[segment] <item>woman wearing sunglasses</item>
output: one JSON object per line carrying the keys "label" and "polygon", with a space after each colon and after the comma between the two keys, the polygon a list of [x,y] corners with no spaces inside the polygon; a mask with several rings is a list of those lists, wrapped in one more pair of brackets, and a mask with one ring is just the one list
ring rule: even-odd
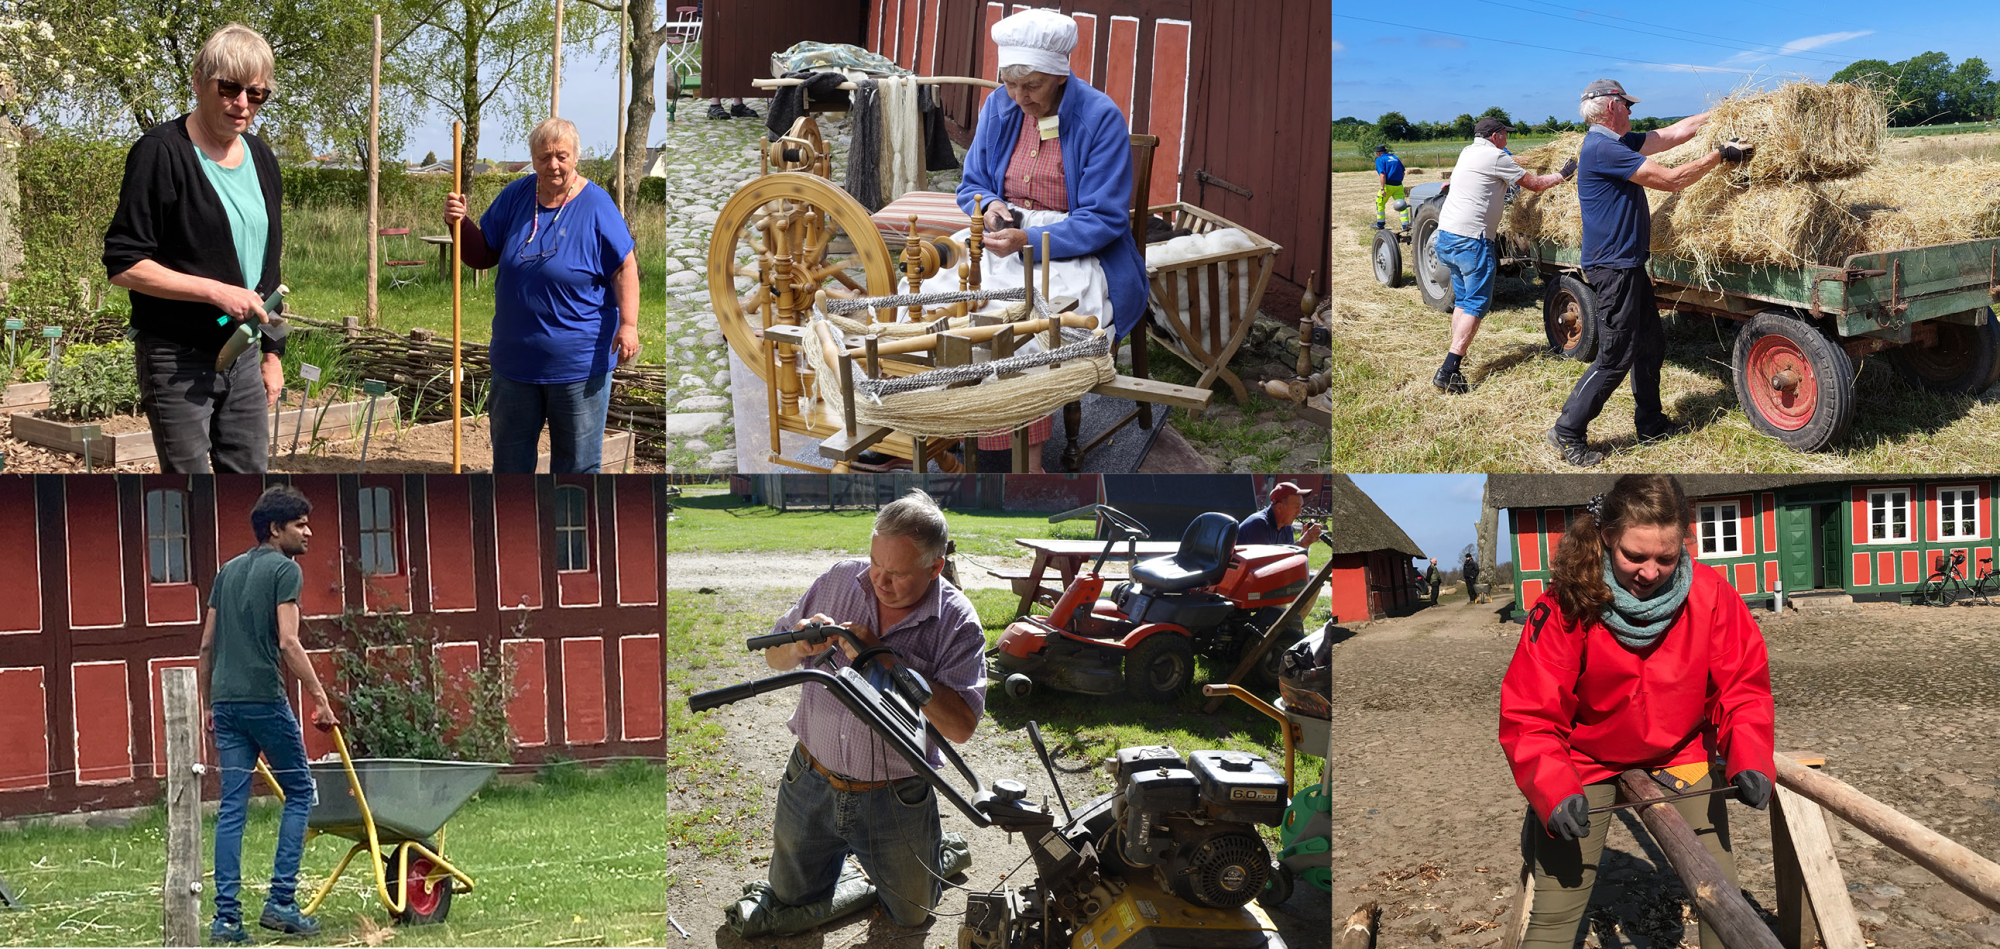
{"label": "woman wearing sunglasses", "polygon": [[577,173],[580,139],[573,123],[552,116],[530,132],[529,146],[536,174],[510,183],[499,193],[475,226],[467,217],[465,195],[449,194],[444,207],[446,226],[462,220],[460,259],[473,268],[498,267],[490,356],[493,370],[490,409],[495,473],[532,473],[536,468],[538,440],[545,424],[549,430],[553,473],[594,473],[599,470],[614,359],[629,360],[638,352],[639,277],[631,231],[609,194]]}
{"label": "woman wearing sunglasses", "polygon": [[266,321],[263,302],[280,285],[282,183],[273,151],[248,129],[272,91],[274,64],[270,45],[252,29],[232,23],[212,34],[195,57],[191,79],[195,110],[146,132],[128,153],[118,206],[106,235],[103,259],[111,284],[128,289],[141,398],[163,473],[263,472],[267,464],[267,410],[283,388],[282,340],[264,336],[261,344],[218,372],[216,360],[236,325],[226,319]]}

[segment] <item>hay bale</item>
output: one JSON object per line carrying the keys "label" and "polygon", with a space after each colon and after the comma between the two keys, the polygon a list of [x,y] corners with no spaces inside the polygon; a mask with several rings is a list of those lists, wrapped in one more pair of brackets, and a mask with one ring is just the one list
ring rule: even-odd
{"label": "hay bale", "polygon": [[1662,201],[1654,214],[1653,252],[1693,263],[1698,279],[1705,280],[1730,265],[1790,267],[1836,263],[1863,243],[1860,221],[1848,208],[1841,185],[1821,182],[1741,184],[1715,174]]}
{"label": "hay bale", "polygon": [[1880,251],[1958,241],[2000,237],[2000,161],[1959,161],[1946,164],[1918,163],[1884,164],[1843,184],[1845,201],[1863,233],[1856,251]]}
{"label": "hay bale", "polygon": [[[1501,230],[1510,235],[1530,240],[1543,240],[1567,246],[1579,246],[1581,239],[1581,216],[1576,186],[1572,180],[1539,193],[1523,190],[1509,202],[1501,223]],[[1546,174],[1559,170],[1564,163],[1577,156],[1583,137],[1581,133],[1565,133],[1545,144],[1515,155],[1517,163],[1531,174]]]}
{"label": "hay bale", "polygon": [[1754,143],[1757,155],[1740,175],[1757,183],[1827,181],[1855,176],[1877,165],[1887,136],[1887,109],[1881,94],[1865,86],[1846,83],[1791,82],[1769,92],[1732,94],[1712,109],[1709,120],[1693,139],[1698,155],[1733,137]]}

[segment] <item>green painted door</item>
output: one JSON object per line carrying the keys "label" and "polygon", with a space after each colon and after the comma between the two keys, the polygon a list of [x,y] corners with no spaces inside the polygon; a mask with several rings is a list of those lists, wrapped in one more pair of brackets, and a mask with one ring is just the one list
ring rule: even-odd
{"label": "green painted door", "polygon": [[1818,536],[1821,548],[1822,575],[1819,587],[1826,589],[1840,589],[1846,586],[1846,549],[1843,540],[1846,535],[1842,518],[1843,504],[1819,504],[1813,508],[1814,532]]}
{"label": "green painted door", "polygon": [[1786,593],[1798,593],[1814,589],[1814,552],[1812,522],[1813,507],[1806,505],[1788,505],[1778,508],[1777,515],[1780,578]]}

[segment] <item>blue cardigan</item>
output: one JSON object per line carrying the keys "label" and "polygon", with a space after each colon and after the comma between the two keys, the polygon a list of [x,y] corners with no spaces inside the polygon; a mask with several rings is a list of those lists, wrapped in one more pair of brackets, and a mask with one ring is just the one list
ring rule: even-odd
{"label": "blue cardigan", "polygon": [[[1103,92],[1072,76],[1058,107],[1060,145],[1070,209],[1068,219],[1051,226],[1025,228],[1031,245],[1039,252],[1042,232],[1048,232],[1052,259],[1098,256],[1105,273],[1117,336],[1122,338],[1145,314],[1149,289],[1143,260],[1132,236],[1130,210],[1133,182],[1129,126],[1116,105]],[[956,195],[959,206],[969,214],[982,211],[971,206],[977,194],[990,201],[1002,196],[1004,179],[1025,114],[1002,89],[989,96],[978,119],[978,131],[966,156],[961,184]]]}

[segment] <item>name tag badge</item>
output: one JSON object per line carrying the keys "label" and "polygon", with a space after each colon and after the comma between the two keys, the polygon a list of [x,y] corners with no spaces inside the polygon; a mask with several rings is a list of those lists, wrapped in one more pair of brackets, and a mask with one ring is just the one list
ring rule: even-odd
{"label": "name tag badge", "polygon": [[1058,138],[1059,117],[1052,115],[1038,120],[1038,126],[1039,138],[1044,141]]}

